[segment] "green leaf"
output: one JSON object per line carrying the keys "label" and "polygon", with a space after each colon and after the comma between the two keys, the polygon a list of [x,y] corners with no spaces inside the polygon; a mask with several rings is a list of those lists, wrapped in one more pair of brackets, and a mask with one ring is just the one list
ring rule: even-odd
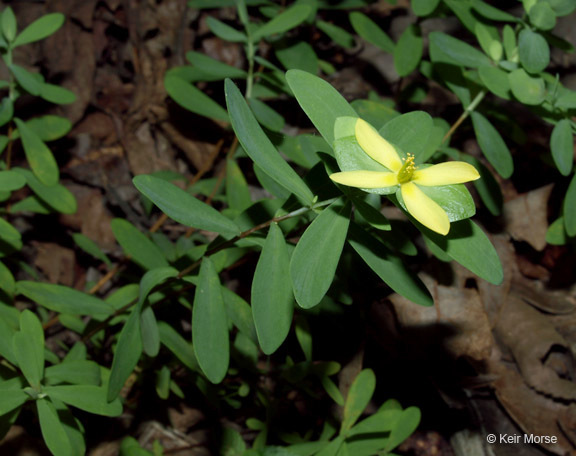
{"label": "green leaf", "polygon": [[44,116],[36,117],[26,122],[26,124],[41,140],[46,142],[56,140],[62,138],[71,130],[72,124],[68,119],[60,116],[50,115],[46,115]]}
{"label": "green leaf", "polygon": [[250,98],[248,101],[251,109],[259,123],[268,129],[275,132],[280,132],[284,127],[284,118],[267,104],[256,98]]}
{"label": "green leaf", "polygon": [[496,95],[507,100],[511,99],[511,89],[508,77],[508,73],[496,67],[480,67],[478,71],[479,76],[482,82],[486,87],[489,90]]}
{"label": "green leaf", "polygon": [[96,363],[92,361],[79,359],[80,360],[66,360],[61,363],[47,367],[45,371],[45,381],[49,384],[67,383],[85,385],[93,385],[98,386],[101,382],[100,366]]}
{"label": "green leaf", "polygon": [[373,21],[363,13],[354,11],[350,14],[349,18],[352,26],[358,35],[368,42],[378,47],[389,54],[394,52],[395,45],[391,38]]}
{"label": "green leaf", "polygon": [[34,74],[30,72],[24,68],[15,64],[12,64],[8,66],[10,70],[22,88],[34,96],[39,96],[41,92],[43,82]]}
{"label": "green leaf", "polygon": [[[44,203],[58,212],[65,214],[72,214],[76,212],[77,208],[77,203],[75,197],[67,188],[60,184],[52,185],[47,185],[43,183],[30,171],[22,168],[13,168],[13,170],[25,177],[28,184],[38,198]],[[14,206],[12,210],[16,210]],[[23,208],[22,210],[27,210]]]}
{"label": "green leaf", "polygon": [[59,169],[56,161],[51,151],[36,133],[23,122],[16,117],[14,120],[18,129],[26,156],[29,164],[38,180],[45,185],[49,186],[53,186],[57,184],[59,179]]}
{"label": "green leaf", "polygon": [[552,132],[550,140],[550,145],[552,156],[557,167],[561,174],[565,176],[569,175],[572,169],[574,153],[574,136],[572,132],[571,123],[569,119],[562,119],[557,123]]}
{"label": "green leaf", "polygon": [[229,118],[225,109],[193,85],[178,77],[166,75],[164,83],[167,92],[174,101],[187,110],[206,117],[227,122],[229,122]]}
{"label": "green leaf", "polygon": [[202,230],[215,232],[227,236],[234,236],[240,234],[240,231],[236,224],[227,218],[215,209],[200,201],[185,191],[167,181],[151,175],[139,175],[134,178],[133,182],[136,188],[147,197],[167,215],[179,223]]}
{"label": "green leaf", "polygon": [[7,7],[2,11],[1,20],[1,24],[2,32],[4,36],[8,42],[12,42],[16,36],[17,28],[17,23],[16,18],[13,11],[11,7]]}
{"label": "green leaf", "polygon": [[34,313],[28,310],[24,310],[20,316],[20,330],[13,335],[13,345],[12,350],[20,368],[26,379],[31,386],[36,388],[40,386],[44,373],[44,332],[41,323]]}
{"label": "green leaf", "polygon": [[530,9],[529,14],[530,22],[538,29],[546,31],[551,30],[555,27],[556,23],[556,15],[554,11],[548,2],[544,0],[540,0]]}
{"label": "green leaf", "polygon": [[286,73],[286,79],[298,102],[304,111],[329,145],[332,146],[334,142],[334,128],[337,118],[345,116],[357,117],[357,114],[344,98],[330,84],[314,75],[298,70],[291,70]]}
{"label": "green leaf", "polygon": [[422,57],[423,47],[423,42],[421,32],[418,26],[412,25],[404,30],[397,43],[394,49],[394,64],[397,72],[400,77],[406,76],[416,69]]}
{"label": "green leaf", "polygon": [[125,219],[117,218],[111,221],[111,227],[115,237],[118,242],[122,247],[125,253],[131,257],[131,259],[145,269],[150,270],[157,268],[167,267],[168,263],[159,248],[137,228]]}
{"label": "green leaf", "polygon": [[80,315],[99,316],[111,314],[115,309],[105,302],[95,297],[71,288],[59,285],[35,282],[31,281],[19,281],[17,284],[17,293],[22,294],[31,300],[53,311],[75,315]]}
{"label": "green leaf", "polygon": [[22,406],[30,397],[29,395],[25,393],[22,389],[4,389],[0,384],[0,416],[4,415]]}
{"label": "green leaf", "polygon": [[514,166],[511,154],[506,144],[499,133],[487,119],[483,115],[478,112],[474,111],[471,116],[476,137],[480,147],[484,155],[502,177],[509,178],[513,172]]}
{"label": "green leaf", "polygon": [[354,205],[357,212],[356,217],[360,216],[362,218],[373,227],[380,230],[387,231],[391,231],[391,226],[389,220],[376,208],[359,198],[352,196],[352,200]]}
{"label": "green leaf", "polygon": [[486,235],[475,223],[468,219],[451,224],[450,232],[445,236],[440,235],[431,231],[414,221],[412,222],[418,225],[421,232],[433,243],[440,249],[453,259],[469,270],[485,280],[493,284],[498,285],[503,281],[503,270],[497,252]]}
{"label": "green leaf", "polygon": [[191,344],[182,337],[174,328],[164,321],[159,321],[158,326],[161,343],[167,347],[185,366],[192,370],[198,370],[198,364],[194,354],[194,351]]}
{"label": "green leaf", "polygon": [[433,300],[429,292],[419,278],[414,274],[410,272],[400,259],[396,256],[378,240],[353,223],[350,228],[350,236],[348,242],[369,267],[392,289],[406,298],[420,305],[427,306],[433,305]]}
{"label": "green leaf", "polygon": [[206,23],[211,31],[218,37],[225,41],[232,42],[246,42],[247,38],[245,34],[217,19],[211,16],[209,16],[206,21]]}
{"label": "green leaf", "polygon": [[340,46],[346,48],[350,48],[354,46],[354,37],[349,33],[345,30],[331,23],[326,22],[322,20],[316,20],[316,26],[327,35],[334,42]]}
{"label": "green leaf", "polygon": [[65,16],[60,13],[52,13],[43,16],[28,25],[16,38],[13,44],[13,47],[19,46],[41,40],[55,33],[63,24],[65,20]]}
{"label": "green leaf", "polygon": [[558,91],[555,98],[554,102],[554,106],[558,108],[563,110],[576,109],[576,91],[568,89],[561,87]]}
{"label": "green leaf", "polygon": [[225,377],[229,363],[229,341],[227,317],[222,295],[219,278],[213,263],[208,257],[203,257],[194,299],[192,319],[192,331],[194,351],[199,364],[206,377],[213,383],[220,383]]}
{"label": "green leaf", "polygon": [[56,410],[53,403],[48,399],[37,399],[36,404],[41,430],[44,441],[52,454],[60,456],[73,456],[76,454],[70,442],[69,438]]}
{"label": "green leaf", "polygon": [[494,29],[487,26],[480,22],[476,23],[475,31],[476,37],[483,51],[493,60],[497,62],[501,60],[503,55],[503,48],[502,44],[499,40],[498,31],[494,34],[490,31]]}
{"label": "green leaf", "polygon": [[350,387],[343,412],[343,419],[341,425],[341,434],[346,434],[352,427],[358,419],[368,404],[375,390],[376,382],[376,377],[374,373],[371,369],[363,369],[357,376]]}
{"label": "green leaf", "polygon": [[507,59],[511,62],[518,62],[518,51],[515,31],[510,25],[506,24],[502,30],[503,44],[506,56]]}
{"label": "green leaf", "polygon": [[140,322],[141,334],[144,353],[151,357],[156,357],[160,350],[160,338],[158,328],[158,324],[152,307],[147,307],[141,313]]}
{"label": "green leaf", "polygon": [[567,237],[565,229],[564,218],[565,217],[561,216],[549,225],[546,235],[546,243],[553,245],[565,245],[567,241]]}
{"label": "green leaf", "polygon": [[77,98],[74,92],[59,86],[47,83],[43,83],[40,90],[40,97],[47,101],[57,104],[70,104],[75,102]]}
{"label": "green leaf", "polygon": [[572,13],[576,8],[576,3],[572,0],[548,0],[551,6],[557,16],[566,16]]}
{"label": "green leaf", "polygon": [[472,5],[475,11],[481,15],[486,18],[494,21],[509,22],[517,22],[518,18],[495,7],[481,0],[473,0]]}
{"label": "green leaf", "polygon": [[311,203],[313,196],[309,188],[281,156],[263,131],[254,117],[241,93],[232,81],[227,79],[225,83],[226,99],[231,119],[232,126],[243,148],[250,157],[266,174],[288,190],[293,193],[307,203]]}
{"label": "green leaf", "polygon": [[0,261],[0,288],[10,295],[14,294],[15,288],[15,280],[10,270]]}
{"label": "green leaf", "polygon": [[235,160],[229,159],[226,162],[226,189],[227,201],[230,208],[239,213],[249,207],[252,203],[250,191],[248,185],[240,168]]}
{"label": "green leaf", "polygon": [[294,299],[290,282],[287,278],[289,274],[290,261],[287,247],[281,230],[275,222],[270,227],[267,237],[254,273],[251,295],[252,311],[259,342],[264,353],[268,355],[274,353],[287,337],[291,326],[294,307]]}
{"label": "green leaf", "polygon": [[433,126],[433,121],[431,116],[423,111],[413,111],[396,117],[385,124],[379,131],[380,135],[405,153],[409,153],[414,155],[416,164],[423,162],[420,157],[428,145]]}
{"label": "green leaf", "polygon": [[530,73],[538,73],[544,70],[550,63],[550,51],[549,46],[546,40],[542,35],[527,28],[525,28],[520,32],[518,40],[518,49],[520,62],[526,71]]}
{"label": "green leaf", "polygon": [[256,345],[258,344],[258,340],[253,318],[251,306],[247,302],[235,293],[223,286],[222,289],[222,294],[228,317],[237,328],[242,333],[252,341]]}
{"label": "green leaf", "polygon": [[283,33],[296,27],[307,19],[311,11],[310,6],[301,4],[290,7],[256,30],[251,37],[253,42],[257,42],[263,38],[276,34]]}
{"label": "green leaf", "polygon": [[343,204],[339,199],[322,211],[304,232],[293,253],[290,264],[290,274],[295,297],[300,306],[307,309],[315,306],[320,302],[332,283],[344,244],[349,224],[350,204]]}
{"label": "green leaf", "polygon": [[319,67],[319,61],[313,47],[308,43],[304,41],[299,41],[290,46],[280,48],[275,51],[276,56],[286,70],[297,69],[302,70],[317,75]]}
{"label": "green leaf", "polygon": [[358,114],[361,117],[377,129],[381,128],[385,124],[400,114],[392,108],[380,102],[369,100],[364,100],[360,99],[358,100],[354,100],[351,104],[353,108]]}
{"label": "green leaf", "polygon": [[412,0],[411,5],[412,9],[415,15],[422,17],[427,16],[433,12],[437,7],[439,3],[439,0]]}
{"label": "green leaf", "polygon": [[12,120],[14,114],[14,110],[13,101],[8,97],[4,97],[0,105],[0,127],[4,126],[7,123]]}
{"label": "green leaf", "polygon": [[9,192],[22,188],[26,183],[26,179],[20,174],[14,171],[0,171],[0,191]]}
{"label": "green leaf", "polygon": [[563,208],[564,222],[567,233],[570,238],[576,236],[576,212],[574,209],[576,206],[576,173],[572,179],[567,190],[564,202]]}
{"label": "green leaf", "polygon": [[95,242],[89,238],[85,236],[80,233],[73,233],[72,236],[75,244],[87,253],[92,256],[102,261],[109,267],[111,266],[111,262],[105,254]]}
{"label": "green leaf", "polygon": [[527,105],[539,105],[544,101],[546,93],[544,80],[539,77],[531,77],[524,70],[519,68],[511,72],[508,76],[512,93],[519,101]]}
{"label": "green leaf", "polygon": [[194,80],[203,81],[215,81],[222,80],[226,78],[246,78],[247,74],[244,70],[224,63],[199,52],[190,51],[186,53],[186,58],[193,66]]}
{"label": "green leaf", "polygon": [[389,452],[409,437],[417,428],[420,422],[421,416],[420,410],[416,407],[409,407],[402,411],[400,417],[395,422],[395,424],[390,433],[389,439],[386,446],[386,451]]}
{"label": "green leaf", "polygon": [[110,402],[116,399],[128,378],[138,363],[143,350],[140,323],[140,310],[138,305],[132,311],[121,331],[118,340],[111,368],[106,399]]}
{"label": "green leaf", "polygon": [[481,178],[473,182],[473,184],[487,209],[489,210],[492,215],[497,216],[501,214],[503,203],[503,196],[498,182],[495,178],[490,170],[474,157],[462,155],[463,160],[473,165],[479,171]]}
{"label": "green leaf", "polygon": [[107,402],[105,389],[101,387],[92,385],[59,385],[57,386],[48,386],[44,387],[44,392],[50,396],[67,404],[93,414],[112,417],[119,416],[122,412],[122,405],[118,397],[111,402]]}
{"label": "green leaf", "polygon": [[454,65],[475,68],[483,66],[491,66],[491,61],[487,56],[475,48],[460,40],[444,33],[435,31],[430,33],[429,37],[430,43],[430,54],[432,62],[442,63],[446,63]]}

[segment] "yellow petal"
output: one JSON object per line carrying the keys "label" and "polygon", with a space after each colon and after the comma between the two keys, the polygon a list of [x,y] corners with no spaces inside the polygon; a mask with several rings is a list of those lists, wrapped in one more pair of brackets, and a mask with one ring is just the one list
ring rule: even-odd
{"label": "yellow petal", "polygon": [[456,184],[472,181],[481,177],[475,167],[467,163],[458,161],[451,161],[434,165],[424,169],[414,171],[411,181],[423,186],[436,186]]}
{"label": "yellow petal", "polygon": [[361,188],[380,188],[393,186],[398,184],[396,174],[387,172],[369,171],[364,171],[360,170],[356,171],[339,172],[330,175],[330,179],[337,183],[349,186]]}
{"label": "yellow petal", "polygon": [[402,166],[402,162],[394,147],[377,132],[372,126],[362,119],[358,119],[355,128],[355,135],[358,142],[366,154],[376,161],[392,171],[398,172]]}
{"label": "yellow petal", "polygon": [[450,224],[449,219],[445,211],[434,201],[429,197],[412,182],[401,185],[401,191],[404,202],[409,213],[422,224],[428,228],[440,234],[445,235],[450,231]]}

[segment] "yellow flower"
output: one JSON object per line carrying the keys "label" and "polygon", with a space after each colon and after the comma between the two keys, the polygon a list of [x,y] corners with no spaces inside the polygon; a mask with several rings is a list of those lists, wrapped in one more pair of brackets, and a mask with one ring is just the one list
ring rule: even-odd
{"label": "yellow flower", "polygon": [[359,170],[334,173],[329,177],[335,182],[348,186],[370,189],[399,186],[407,210],[415,219],[428,228],[442,235],[448,234],[450,227],[450,222],[447,213],[433,200],[422,191],[418,186],[439,186],[463,183],[478,179],[480,175],[474,167],[468,163],[456,161],[446,162],[434,165],[418,170],[414,163],[414,156],[408,153],[406,159],[401,159],[394,146],[382,137],[378,133],[372,126],[362,119],[358,119],[355,126],[355,137],[364,152],[374,160],[391,171],[377,171]]}

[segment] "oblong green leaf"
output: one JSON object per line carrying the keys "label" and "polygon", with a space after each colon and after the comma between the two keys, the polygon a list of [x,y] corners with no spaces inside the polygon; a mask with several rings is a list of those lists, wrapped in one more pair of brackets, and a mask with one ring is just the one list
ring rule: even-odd
{"label": "oblong green leaf", "polygon": [[415,15],[422,17],[431,14],[435,10],[439,3],[439,0],[413,0],[411,3],[412,10],[413,10]]}
{"label": "oblong green leaf", "polygon": [[401,35],[394,49],[394,65],[397,72],[400,77],[406,76],[416,69],[422,57],[423,49],[423,41],[420,29],[417,25],[412,25],[407,27]]}
{"label": "oblong green leaf", "polygon": [[338,200],[322,211],[306,230],[300,239],[292,255],[290,266],[290,275],[296,301],[302,308],[310,308],[319,304],[332,283],[344,244],[350,220],[350,204],[344,204]]}
{"label": "oblong green leaf", "polygon": [[574,154],[574,136],[572,132],[571,123],[569,119],[562,119],[557,123],[552,132],[550,140],[550,145],[552,156],[557,167],[561,174],[568,177],[572,169]]}
{"label": "oblong green leaf", "polygon": [[354,37],[344,29],[331,23],[320,20],[316,20],[316,26],[327,35],[334,42],[340,46],[346,48],[350,48],[354,46]]}
{"label": "oblong green leaf", "polygon": [[478,71],[479,76],[482,82],[491,92],[500,97],[509,100],[511,96],[511,90],[507,72],[495,67],[487,67],[480,67]]}
{"label": "oblong green leaf", "polygon": [[209,16],[206,21],[206,23],[211,31],[217,36],[222,39],[229,42],[246,42],[247,38],[245,34],[236,29],[213,17]]}
{"label": "oblong green leaf", "polygon": [[192,319],[192,331],[194,351],[199,364],[206,377],[213,383],[220,383],[224,378],[228,369],[229,361],[229,341],[227,317],[222,295],[219,278],[213,263],[208,257],[203,257],[194,299]]}
{"label": "oblong green leaf", "polygon": [[318,74],[319,64],[319,60],[314,48],[308,43],[303,41],[299,41],[292,45],[277,49],[275,52],[276,56],[285,69],[289,70],[294,69],[299,69],[314,74]]}
{"label": "oblong green leaf", "polygon": [[198,364],[191,343],[185,340],[174,328],[164,321],[159,321],[158,326],[161,343],[167,347],[185,366],[192,370],[198,370]]}
{"label": "oblong green leaf", "polygon": [[9,67],[12,73],[21,87],[32,95],[36,96],[40,95],[42,88],[42,81],[34,74],[22,67],[14,64],[11,64]]}
{"label": "oblong green leaf", "polygon": [[193,65],[194,75],[193,79],[200,81],[213,81],[222,80],[226,78],[245,78],[248,74],[243,70],[219,61],[199,52],[190,51],[186,53],[186,59]]}
{"label": "oblong green leaf", "polygon": [[140,323],[140,310],[138,305],[132,311],[120,333],[114,356],[110,373],[106,398],[108,402],[115,400],[123,387],[126,381],[138,363],[143,350]]}
{"label": "oblong green leaf", "polygon": [[232,126],[243,148],[250,157],[266,174],[288,190],[293,193],[307,203],[312,203],[313,195],[309,188],[281,156],[261,128],[238,89],[231,80],[227,78],[225,82],[226,100],[231,119]]}
{"label": "oblong green leaf", "polygon": [[228,159],[226,162],[226,189],[227,201],[230,208],[239,213],[249,207],[252,203],[251,195],[245,178],[238,164],[233,159]]}
{"label": "oblong green leaf", "polygon": [[334,140],[334,126],[338,117],[358,117],[357,114],[347,101],[338,93],[336,89],[327,82],[318,77],[300,70],[291,70],[286,73],[286,79],[297,100],[301,107],[324,138],[328,144],[332,147]]}
{"label": "oblong green leaf", "polygon": [[70,104],[75,102],[77,98],[74,92],[59,86],[47,83],[43,83],[40,90],[40,97],[52,103],[59,104]]}
{"label": "oblong green leaf", "polygon": [[13,47],[19,46],[41,40],[55,33],[63,24],[65,20],[64,14],[58,13],[50,13],[52,14],[47,14],[34,21],[30,24],[20,33],[18,35],[14,41]]}
{"label": "oblong green leaf", "polygon": [[[73,194],[64,186],[60,184],[52,185],[47,185],[41,182],[33,173],[26,169],[20,168],[13,168],[13,170],[25,177],[28,184],[35,194],[38,199],[47,205],[43,208],[38,208],[39,211],[51,208],[56,211],[65,214],[72,214],[76,212],[77,208],[77,201]],[[26,208],[34,208],[34,202],[27,206],[23,204],[23,208],[18,210],[29,210]]]}
{"label": "oblong green leaf", "polygon": [[538,73],[544,70],[548,65],[550,61],[550,51],[549,46],[546,40],[542,35],[527,28],[525,28],[520,33],[518,39],[518,49],[520,61],[525,70],[531,73]]}
{"label": "oblong green leaf", "polygon": [[544,1],[539,1],[530,9],[529,14],[530,22],[537,28],[541,30],[551,30],[555,27],[556,23],[556,15],[554,11],[548,2]]}
{"label": "oblong green leaf", "polygon": [[458,39],[441,32],[434,31],[430,33],[429,37],[430,43],[430,53],[432,62],[445,63],[474,68],[491,65],[490,59],[484,54],[477,49]]}
{"label": "oblong green leaf", "polygon": [[420,225],[419,229],[426,237],[440,249],[453,259],[469,270],[492,284],[499,285],[503,279],[503,271],[501,263],[497,253],[494,247],[484,232],[473,222],[469,218],[458,222],[452,223],[449,234],[445,236],[435,233]]}
{"label": "oblong green leaf", "polygon": [[68,287],[54,284],[42,283],[30,281],[19,281],[17,284],[17,293],[22,294],[31,300],[53,311],[75,315],[80,315],[99,316],[111,314],[115,309],[107,303],[95,297]]}
{"label": "oblong green leaf", "polygon": [[0,191],[9,192],[22,188],[26,183],[26,179],[20,174],[14,171],[0,171]]}
{"label": "oblong green leaf", "polygon": [[252,313],[252,309],[248,303],[234,292],[233,292],[224,286],[222,288],[222,294],[228,317],[241,333],[249,338],[257,346],[258,341]]}
{"label": "oblong green leaf", "polygon": [[165,77],[164,84],[167,92],[174,101],[184,108],[190,111],[203,116],[214,119],[229,122],[229,118],[226,110],[215,101],[190,83],[178,77],[169,75]]}
{"label": "oblong green leaf", "polygon": [[287,9],[256,30],[251,37],[253,41],[258,41],[263,38],[276,34],[283,33],[296,27],[307,19],[311,11],[310,5],[299,4],[301,5],[295,5]]}
{"label": "oblong green leaf", "polygon": [[54,398],[72,406],[88,412],[94,414],[113,417],[118,416],[122,413],[122,405],[118,397],[111,402],[107,402],[105,389],[101,387],[92,385],[58,385],[56,386],[48,386],[44,387],[44,391],[49,397]]}
{"label": "oblong green leaf", "polygon": [[484,155],[502,177],[507,178],[511,176],[513,172],[514,166],[511,154],[506,144],[498,132],[488,120],[480,113],[473,111],[471,116],[476,137],[480,147]]}
{"label": "oblong green leaf", "polygon": [[3,35],[9,42],[13,41],[16,35],[17,29],[17,21],[14,13],[11,7],[6,7],[2,12],[1,19],[0,23]]}
{"label": "oblong green leaf", "polygon": [[65,383],[100,386],[101,380],[100,366],[93,361],[83,359],[73,360],[66,360],[61,363],[47,367],[45,371],[45,381],[49,384]]}
{"label": "oblong green leaf", "polygon": [[125,253],[131,257],[134,261],[145,269],[151,270],[157,268],[168,267],[168,263],[164,256],[158,247],[138,229],[125,219],[117,218],[111,221],[111,227],[117,241],[122,247]]}
{"label": "oblong green leaf", "polygon": [[576,208],[576,173],[572,179],[567,190],[563,206],[564,223],[568,236],[572,237],[576,236],[576,210],[573,209]]}
{"label": "oblong green leaf", "polygon": [[410,272],[398,256],[395,255],[378,240],[353,223],[350,228],[350,236],[348,242],[369,267],[391,288],[396,292],[408,299],[420,305],[426,306],[430,306],[434,304],[433,300],[428,290],[418,276]]}
{"label": "oblong green leaf", "polygon": [[270,227],[267,237],[254,273],[251,295],[252,312],[260,346],[265,354],[271,354],[276,351],[288,335],[291,326],[294,307],[294,299],[290,282],[286,280],[289,274],[290,261],[287,247],[281,230],[275,222]]}
{"label": "oblong green leaf", "polygon": [[528,105],[539,105],[544,101],[546,93],[544,80],[539,77],[532,77],[527,74],[525,70],[519,68],[508,74],[511,90],[514,96],[521,102]]}
{"label": "oblong green leaf", "polygon": [[394,426],[390,432],[389,439],[386,446],[386,451],[390,451],[396,447],[410,436],[417,428],[420,422],[421,416],[420,410],[416,407],[409,407],[402,411],[400,417],[395,421]]}
{"label": "oblong green leaf", "polygon": [[80,233],[73,233],[72,236],[75,244],[87,253],[96,258],[104,262],[107,266],[111,266],[111,262],[106,255],[94,241],[86,236],[85,236]]}
{"label": "oblong green leaf", "polygon": [[18,408],[26,402],[31,397],[26,393],[21,389],[4,389],[0,387],[0,416],[4,415]]}
{"label": "oblong green leaf", "polygon": [[35,132],[22,121],[16,117],[14,120],[18,129],[26,156],[29,164],[33,172],[40,182],[48,186],[52,186],[57,184],[59,179],[59,169],[56,161],[51,151]]}
{"label": "oblong green leaf", "polygon": [[374,373],[371,369],[363,369],[354,380],[349,390],[343,412],[343,419],[341,425],[341,434],[347,433],[358,419],[368,404],[375,390],[376,384],[376,377]]}
{"label": "oblong green leaf", "polygon": [[174,220],[181,224],[203,230],[215,232],[227,236],[234,236],[240,234],[240,230],[235,223],[210,206],[200,201],[185,191],[167,181],[151,175],[139,175],[134,178],[133,182],[136,188],[147,197],[167,215]]}
{"label": "oblong green leaf", "polygon": [[39,387],[44,374],[44,332],[40,321],[35,314],[28,310],[24,310],[20,316],[20,330],[13,335],[13,344],[12,351],[18,363],[18,365],[29,384],[34,387]]}
{"label": "oblong green leaf", "polygon": [[54,455],[63,456],[75,456],[75,452],[73,449],[68,436],[61,421],[54,405],[49,399],[37,399],[36,404],[43,439],[47,446]]}
{"label": "oblong green leaf", "polygon": [[10,270],[0,261],[0,288],[10,295],[14,294],[15,288],[15,280]]}
{"label": "oblong green leaf", "polygon": [[13,118],[14,112],[14,108],[13,101],[8,97],[4,97],[0,105],[0,127],[4,126],[7,123]]}
{"label": "oblong green leaf", "polygon": [[371,19],[361,12],[355,11],[350,14],[349,18],[352,25],[357,34],[361,36],[363,39],[376,46],[388,53],[393,53],[394,51],[395,45],[391,38]]}
{"label": "oblong green leaf", "polygon": [[481,0],[472,0],[472,5],[475,11],[484,17],[495,21],[510,22],[514,22],[518,21],[518,18],[487,3]]}
{"label": "oblong green leaf", "polygon": [[44,116],[36,117],[26,122],[26,125],[35,132],[38,137],[43,141],[52,141],[60,138],[66,135],[71,130],[72,124],[68,119],[60,116],[52,115],[46,115]]}

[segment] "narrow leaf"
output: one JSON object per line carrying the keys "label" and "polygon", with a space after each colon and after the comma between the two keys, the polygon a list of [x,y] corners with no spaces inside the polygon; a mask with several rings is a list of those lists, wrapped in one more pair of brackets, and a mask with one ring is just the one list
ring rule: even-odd
{"label": "narrow leaf", "polygon": [[208,231],[216,232],[228,236],[233,236],[238,235],[240,231],[236,224],[227,218],[219,212],[206,204],[201,202],[185,191],[165,180],[149,175],[142,175],[134,177],[133,182],[137,189],[146,196],[155,204],[167,215],[176,221],[185,225]]}
{"label": "narrow leaf", "polygon": [[46,386],[44,390],[50,397],[61,401],[67,404],[93,414],[112,417],[119,416],[122,412],[122,405],[118,397],[111,402],[106,401],[106,392],[104,388],[92,385],[59,385],[57,386]]}
{"label": "narrow leaf", "polygon": [[[52,185],[46,185],[37,178],[35,174],[26,169],[20,168],[13,168],[14,171],[24,176],[28,184],[40,201],[45,204],[37,210],[46,210],[51,208],[56,211],[65,214],[72,214],[76,212],[77,208],[77,202],[73,194],[64,186],[60,184]],[[32,204],[29,206],[25,206],[18,210],[27,210],[27,208],[33,208]]]}
{"label": "narrow leaf", "polygon": [[75,452],[72,447],[70,441],[53,403],[48,399],[38,399],[36,404],[42,435],[47,446],[54,455],[63,456],[74,456]]}
{"label": "narrow leaf", "polygon": [[134,261],[145,269],[151,270],[157,268],[168,267],[168,263],[159,248],[139,230],[133,225],[125,219],[117,218],[111,221],[111,227],[115,237],[118,242],[122,247],[125,253],[131,257]]}
{"label": "narrow leaf", "polygon": [[376,378],[374,372],[370,369],[364,369],[356,377],[349,390],[343,412],[343,418],[341,426],[341,434],[347,433],[358,419],[368,404],[374,392],[376,384]]}
{"label": "narrow leaf", "polygon": [[557,167],[561,174],[568,177],[572,169],[574,154],[574,137],[572,131],[570,119],[562,119],[557,123],[552,132],[550,140],[550,145],[552,156]]}
{"label": "narrow leaf", "polygon": [[576,173],[572,179],[567,190],[563,207],[564,221],[566,232],[570,238],[576,236],[576,210],[573,209],[576,208]]}
{"label": "narrow leaf", "polygon": [[308,204],[312,201],[313,195],[309,188],[280,155],[259,125],[239,90],[231,80],[227,79],[225,83],[226,99],[231,119],[232,126],[243,148],[250,157],[266,174],[288,190],[296,195]]}
{"label": "narrow leaf", "polygon": [[391,38],[373,21],[363,13],[355,11],[350,14],[350,21],[356,33],[362,37],[363,39],[376,46],[388,53],[393,53],[395,45]]}
{"label": "narrow leaf", "polygon": [[255,271],[252,286],[252,311],[259,342],[264,354],[271,354],[276,351],[286,338],[291,326],[294,307],[293,305],[294,299],[291,285],[288,280],[290,260],[284,237],[281,230],[275,222],[270,228]]}
{"label": "narrow leaf", "polygon": [[203,116],[214,119],[229,122],[228,114],[220,105],[193,85],[179,77],[173,76],[167,76],[164,82],[166,90],[172,99],[184,108],[190,111]]}
{"label": "narrow leaf", "polygon": [[310,6],[301,4],[303,5],[295,5],[287,9],[259,28],[256,31],[252,36],[252,41],[256,42],[263,38],[276,34],[283,33],[296,27],[308,18],[311,11]]}
{"label": "narrow leaf", "polygon": [[20,331],[14,334],[12,351],[18,362],[20,369],[31,386],[38,387],[44,375],[44,332],[41,323],[34,313],[28,310],[24,310],[20,316]]}
{"label": "narrow leaf", "polygon": [[19,46],[41,40],[55,33],[63,24],[65,20],[65,16],[60,13],[52,13],[43,16],[28,25],[16,38],[13,44],[13,48]]}
{"label": "narrow leaf", "polygon": [[304,308],[310,308],[315,306],[320,302],[332,283],[344,244],[349,224],[350,204],[344,204],[340,201],[336,201],[321,212],[305,231],[294,250],[290,264],[290,275],[295,296],[299,305]]}
{"label": "narrow leaf", "polygon": [[221,290],[220,282],[215,268],[210,258],[204,257],[201,267],[194,299],[192,321],[192,330],[194,351],[199,364],[208,379],[213,383],[220,383],[225,377],[229,362],[229,340],[227,318]]}
{"label": "narrow leaf", "polygon": [[475,68],[483,66],[491,66],[491,61],[487,56],[475,48],[460,40],[444,33],[435,31],[430,33],[429,37],[430,41],[430,47],[431,59],[433,62],[453,64],[454,65]]}
{"label": "narrow leaf", "polygon": [[400,37],[394,49],[394,64],[397,72],[400,77],[406,76],[416,69],[422,57],[423,49],[423,40],[419,27],[413,25],[406,28]]}
{"label": "narrow leaf", "polygon": [[512,175],[514,166],[511,154],[506,144],[499,133],[487,119],[483,115],[478,112],[474,111],[471,115],[476,138],[483,153],[499,174],[504,178],[508,178]]}

